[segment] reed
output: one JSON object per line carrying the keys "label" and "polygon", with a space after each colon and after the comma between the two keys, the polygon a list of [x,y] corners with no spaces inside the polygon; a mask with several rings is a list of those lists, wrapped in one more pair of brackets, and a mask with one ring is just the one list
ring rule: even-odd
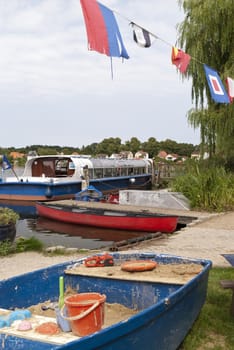
{"label": "reed", "polygon": [[210,167],[208,163],[189,163],[183,175],[176,177],[172,183],[172,190],[183,193],[190,201],[191,208],[209,211],[219,212],[224,211],[233,210],[234,206],[234,176],[232,173],[228,173],[223,167],[212,166]]}

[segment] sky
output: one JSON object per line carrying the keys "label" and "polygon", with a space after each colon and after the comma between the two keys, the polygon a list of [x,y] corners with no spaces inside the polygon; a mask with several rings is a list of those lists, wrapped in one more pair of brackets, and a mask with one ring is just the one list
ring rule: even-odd
{"label": "sky", "polygon": [[[171,47],[176,44],[177,36],[176,25],[183,20],[184,15],[176,0],[105,0],[99,1],[113,11],[125,46],[130,58],[126,60],[114,57],[112,61],[113,67],[113,80],[111,74],[111,64],[110,57],[88,49],[85,23],[79,0],[0,0],[0,110],[1,126],[0,147],[24,147],[37,144],[80,147],[89,145],[111,137],[120,137],[122,144],[134,137],[145,143],[152,136],[158,141],[170,139],[180,143],[191,143],[195,145],[200,143],[199,131],[188,125],[186,114],[193,106],[191,99],[191,81],[183,80],[175,67],[171,62]],[[159,37],[150,48],[140,48],[133,39],[131,20]]]}

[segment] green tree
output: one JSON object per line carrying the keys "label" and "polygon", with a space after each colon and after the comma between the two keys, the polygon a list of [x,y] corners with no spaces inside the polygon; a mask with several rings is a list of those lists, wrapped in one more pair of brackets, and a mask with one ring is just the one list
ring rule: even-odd
{"label": "green tree", "polygon": [[224,82],[227,76],[234,77],[234,0],[178,0],[179,5],[183,8],[185,15],[185,20],[178,26],[179,40],[179,44],[192,58],[189,65],[187,73],[187,77],[192,78],[192,98],[195,103],[195,109],[188,112],[188,122],[195,128],[200,128],[201,141],[202,151],[208,151],[211,157],[218,156],[222,157],[226,163],[232,163],[234,159],[234,104],[225,105],[215,103],[211,98],[204,71],[203,62],[218,72],[223,82]]}
{"label": "green tree", "polygon": [[160,150],[166,151],[168,153],[177,153],[178,147],[178,146],[177,142],[169,139],[164,140],[166,141],[161,141],[159,144]]}
{"label": "green tree", "polygon": [[159,151],[159,143],[154,137],[150,137],[147,142],[142,143],[142,149],[149,154],[149,157],[151,158],[156,157]]}
{"label": "green tree", "polygon": [[81,154],[95,155],[97,153],[96,151],[98,144],[99,143],[93,143],[90,145],[86,146],[82,146],[81,150]]}
{"label": "green tree", "polygon": [[140,150],[141,150],[141,142],[137,139],[139,138],[133,137],[129,140],[131,141],[126,141],[125,144],[126,150],[128,150],[132,152],[134,154]]}
{"label": "green tree", "polygon": [[107,138],[105,139],[97,145],[96,152],[98,154],[105,154],[110,156],[111,154],[115,153],[119,153],[121,148],[121,139],[119,138],[114,138],[110,137],[112,138]]}

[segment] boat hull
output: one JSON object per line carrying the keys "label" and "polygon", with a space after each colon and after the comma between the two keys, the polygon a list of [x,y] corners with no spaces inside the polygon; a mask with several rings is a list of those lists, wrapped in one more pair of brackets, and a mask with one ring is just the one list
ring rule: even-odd
{"label": "boat hull", "polygon": [[198,316],[206,298],[208,276],[211,265],[211,261],[192,259],[186,259],[174,256],[151,254],[126,254],[122,255],[115,253],[111,255],[117,263],[131,259],[153,260],[160,264],[178,263],[201,264],[203,269],[188,282],[184,284],[149,282],[96,277],[91,277],[71,274],[67,275],[63,272],[72,264],[84,261],[72,261],[36,271],[0,282],[0,307],[6,309],[25,308],[47,300],[54,301],[58,300],[58,281],[60,276],[64,276],[65,284],[80,293],[95,292],[107,295],[107,303],[120,303],[129,308],[138,309],[137,313],[125,320],[103,329],[98,332],[61,345],[51,343],[50,340],[42,341],[27,339],[21,336],[7,334],[4,328],[0,329],[0,343],[4,345],[5,350],[13,349],[18,350],[24,349],[47,350],[59,349],[68,350],[132,350],[142,350],[147,346],[147,350],[174,350],[178,348]]}
{"label": "boat hull", "polygon": [[[40,181],[36,182],[28,181],[0,182],[0,200],[36,201],[49,201],[75,198],[75,194],[81,191],[82,185],[82,181],[68,181],[67,179],[63,181],[53,182],[44,182]],[[95,188],[104,194],[116,192],[125,189],[151,189],[151,175],[134,176],[134,182],[132,185],[130,176],[90,180],[90,185],[95,186]]]}
{"label": "boat hull", "polygon": [[73,224],[83,225],[106,228],[147,232],[157,232],[170,233],[175,231],[178,223],[178,217],[173,215],[165,215],[161,214],[149,215],[138,212],[137,213],[112,210],[98,209],[85,209],[83,206],[81,207],[69,205],[59,205],[57,201],[55,205],[47,203],[36,203],[36,209],[39,216],[45,217],[51,219]]}

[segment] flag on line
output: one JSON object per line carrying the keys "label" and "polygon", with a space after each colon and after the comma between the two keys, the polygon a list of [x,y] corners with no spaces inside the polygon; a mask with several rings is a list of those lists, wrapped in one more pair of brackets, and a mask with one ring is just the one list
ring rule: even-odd
{"label": "flag on line", "polygon": [[230,103],[232,103],[234,99],[234,79],[233,79],[229,77],[227,77],[226,82],[228,95],[229,97]]}
{"label": "flag on line", "polygon": [[212,99],[216,102],[219,103],[230,103],[229,97],[219,76],[217,72],[211,68],[204,64],[204,68],[207,81],[210,91]]}
{"label": "flag on line", "polygon": [[172,63],[172,64],[176,65],[178,69],[179,69],[181,73],[185,73],[190,62],[191,58],[191,56],[183,51],[175,47],[172,47],[171,59]]}
{"label": "flag on line", "polygon": [[85,22],[89,48],[91,50],[93,50],[111,57],[122,57],[128,59],[129,57],[125,47],[114,15],[112,11],[105,6],[101,4],[95,0],[80,0]]}
{"label": "flag on line", "polygon": [[151,46],[156,37],[146,30],[133,22],[130,23],[133,29],[133,38],[136,43],[141,47],[143,47],[147,48]]}

